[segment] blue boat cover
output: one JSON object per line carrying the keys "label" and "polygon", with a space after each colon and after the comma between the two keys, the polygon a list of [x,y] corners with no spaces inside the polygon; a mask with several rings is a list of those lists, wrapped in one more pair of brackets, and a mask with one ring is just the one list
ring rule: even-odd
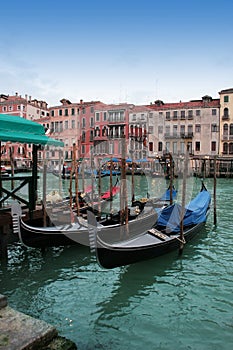
{"label": "blue boat cover", "polygon": [[[206,190],[202,190],[194,199],[189,202],[185,208],[183,223],[184,227],[193,225],[207,221],[206,220],[206,213],[211,201],[210,193]],[[174,205],[169,206],[162,210],[158,217],[157,226],[166,230],[167,233],[172,232],[180,232],[180,225],[182,212],[182,208],[180,204],[175,203]]]}
{"label": "blue boat cover", "polygon": [[[170,189],[169,187],[160,199],[165,201],[169,201],[170,199]],[[175,199],[177,195],[177,191],[173,188],[172,189],[172,199]]]}

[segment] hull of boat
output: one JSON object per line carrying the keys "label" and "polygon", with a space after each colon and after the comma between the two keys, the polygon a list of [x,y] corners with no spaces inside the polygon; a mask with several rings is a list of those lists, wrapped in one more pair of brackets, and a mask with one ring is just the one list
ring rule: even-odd
{"label": "hull of boat", "polygon": [[[43,227],[43,218],[32,220],[25,223],[21,217],[20,230],[20,239],[23,244],[29,247],[38,248],[42,248],[54,246],[72,245],[79,244],[89,246],[90,242],[89,230],[87,221],[81,218],[78,218],[76,223],[71,224],[57,225],[47,227]],[[157,217],[157,214],[153,208],[149,207],[145,207],[143,212],[136,217],[131,217],[127,225],[119,225],[119,217],[106,219],[98,222],[98,226],[101,230],[103,237],[110,243],[116,240],[117,236],[119,241],[123,238],[132,237],[138,234],[142,228],[150,229],[156,221]]]}
{"label": "hull of boat", "polygon": [[[125,244],[120,245],[114,244],[106,244],[106,242],[99,237],[97,237],[96,248],[96,253],[99,265],[107,269],[110,269],[139,262],[142,261],[152,259],[166,254],[176,250],[178,251],[181,243],[178,235],[163,241],[155,237],[153,242],[153,237],[151,238],[149,233],[145,233],[144,240],[145,238],[145,244],[141,243],[137,246],[135,243],[136,239],[130,241],[125,241]],[[185,242],[188,242],[194,238],[198,234],[205,223],[201,223],[197,225],[188,229],[184,232]],[[149,240],[152,243],[147,244]],[[142,241],[143,243],[143,236]]]}

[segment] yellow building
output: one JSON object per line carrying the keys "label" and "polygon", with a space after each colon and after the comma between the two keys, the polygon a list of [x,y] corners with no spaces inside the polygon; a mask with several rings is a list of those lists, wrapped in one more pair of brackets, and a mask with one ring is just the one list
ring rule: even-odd
{"label": "yellow building", "polygon": [[220,98],[220,126],[219,139],[220,143],[219,156],[221,157],[228,158],[232,158],[233,156],[233,88],[229,88],[229,89],[222,90],[219,92]]}

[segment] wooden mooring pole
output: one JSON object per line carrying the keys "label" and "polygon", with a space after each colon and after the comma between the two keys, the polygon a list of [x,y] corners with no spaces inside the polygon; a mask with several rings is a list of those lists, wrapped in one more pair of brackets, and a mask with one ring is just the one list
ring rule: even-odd
{"label": "wooden mooring pole", "polygon": [[216,155],[214,158],[214,195],[213,193],[214,199],[214,225],[218,224],[217,223],[217,216],[216,201],[216,194],[217,178],[217,164]]}

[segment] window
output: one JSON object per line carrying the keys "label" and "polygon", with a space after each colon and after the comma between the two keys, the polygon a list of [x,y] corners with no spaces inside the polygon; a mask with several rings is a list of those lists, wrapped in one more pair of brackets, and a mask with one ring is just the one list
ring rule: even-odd
{"label": "window", "polygon": [[201,131],[201,125],[200,124],[196,124],[195,127],[195,131],[196,133],[200,133]]}
{"label": "window", "polygon": [[7,111],[7,107],[5,106],[3,106],[3,111],[6,112]]}
{"label": "window", "polygon": [[198,141],[196,141],[195,145],[195,149],[198,153],[200,150],[200,142]]}
{"label": "window", "polygon": [[183,141],[181,141],[180,144],[180,150],[181,154],[184,154],[185,153],[184,149],[185,151],[185,146],[184,148],[185,145]]}
{"label": "window", "polygon": [[223,129],[223,133],[224,135],[228,135],[228,124],[224,124]]}
{"label": "window", "polygon": [[193,110],[188,110],[188,119],[192,119],[193,117]]}
{"label": "window", "polygon": [[196,110],[196,116],[200,116],[201,115],[201,111],[200,110]]}
{"label": "window", "polygon": [[228,152],[228,143],[225,142],[223,145],[223,154],[227,154]]}
{"label": "window", "polygon": [[216,151],[216,141],[212,141],[211,144],[211,151],[214,152]]}
{"label": "window", "polygon": [[108,120],[107,119],[107,112],[104,112],[104,121]]}
{"label": "window", "polygon": [[228,110],[228,108],[224,108],[224,117],[223,115],[224,119],[228,119],[229,115]]}
{"label": "window", "polygon": [[99,137],[100,135],[100,131],[99,127],[96,127],[95,132],[95,136]]}
{"label": "window", "polygon": [[51,116],[54,117],[54,110],[51,111]]}
{"label": "window", "polygon": [[232,141],[229,145],[229,154],[233,154],[233,144]]}
{"label": "window", "polygon": [[86,122],[85,118],[82,118],[82,128],[85,128],[86,124]]}
{"label": "window", "polygon": [[90,109],[90,113],[94,113],[94,108],[93,105]]}
{"label": "window", "polygon": [[166,119],[169,120],[170,120],[170,112],[166,112]]}
{"label": "window", "polygon": [[161,134],[163,133],[163,126],[161,125],[159,126],[158,127],[158,133]]}
{"label": "window", "polygon": [[217,114],[217,110],[216,109],[212,109],[212,116],[216,116]]}
{"label": "window", "polygon": [[75,115],[75,109],[73,107],[71,110],[71,114],[74,115]]}
{"label": "window", "polygon": [[75,129],[75,120],[72,120],[71,123],[71,128],[74,129]]}
{"label": "window", "polygon": [[94,118],[92,116],[90,119],[90,127],[93,128],[94,126]]}
{"label": "window", "polygon": [[170,142],[166,142],[166,152],[170,152]]}
{"label": "window", "polygon": [[100,113],[98,111],[95,116],[96,117],[96,121],[100,121]]}
{"label": "window", "polygon": [[188,125],[188,132],[189,136],[192,136],[193,132],[193,125]]}
{"label": "window", "polygon": [[65,124],[65,129],[68,129],[68,121],[66,119]]}
{"label": "window", "polygon": [[82,113],[85,114],[86,112],[86,111],[84,107],[83,106]]}
{"label": "window", "polygon": [[108,131],[105,125],[104,128],[102,130],[102,136],[108,136]]}
{"label": "window", "polygon": [[62,116],[62,109],[60,109],[59,112],[59,116]]}
{"label": "window", "polygon": [[68,116],[68,109],[65,109],[65,116]]}
{"label": "window", "polygon": [[173,111],[173,119],[176,120],[177,120],[178,116],[178,112],[177,111]]}
{"label": "window", "polygon": [[211,132],[217,132],[217,124],[211,124]]}
{"label": "window", "polygon": [[230,135],[233,135],[233,124],[230,124]]}
{"label": "window", "polygon": [[149,151],[152,152],[153,152],[153,142],[149,142]]}
{"label": "window", "polygon": [[173,136],[177,136],[178,125],[177,127],[177,125],[173,125]]}
{"label": "window", "polygon": [[224,96],[224,102],[229,102],[229,96]]}
{"label": "window", "polygon": [[13,110],[13,107],[12,106],[8,106],[8,110],[11,111]]}
{"label": "window", "polygon": [[183,111],[185,110],[181,111],[181,119],[185,119],[185,111]]}
{"label": "window", "polygon": [[173,142],[173,154],[177,154],[177,142]]}
{"label": "window", "polygon": [[163,143],[162,142],[158,142],[158,151],[161,152],[163,151]]}
{"label": "window", "polygon": [[[153,134],[154,132],[154,127],[153,126],[149,126],[148,131],[149,134]],[[145,131],[145,130],[144,129],[144,131]]]}
{"label": "window", "polygon": [[17,110],[20,110],[21,108],[21,106],[19,105],[17,105]]}
{"label": "window", "polygon": [[165,131],[166,136],[170,136],[170,127],[171,126],[167,125]]}
{"label": "window", "polygon": [[185,125],[180,125],[180,131],[181,137],[184,137],[185,135]]}

